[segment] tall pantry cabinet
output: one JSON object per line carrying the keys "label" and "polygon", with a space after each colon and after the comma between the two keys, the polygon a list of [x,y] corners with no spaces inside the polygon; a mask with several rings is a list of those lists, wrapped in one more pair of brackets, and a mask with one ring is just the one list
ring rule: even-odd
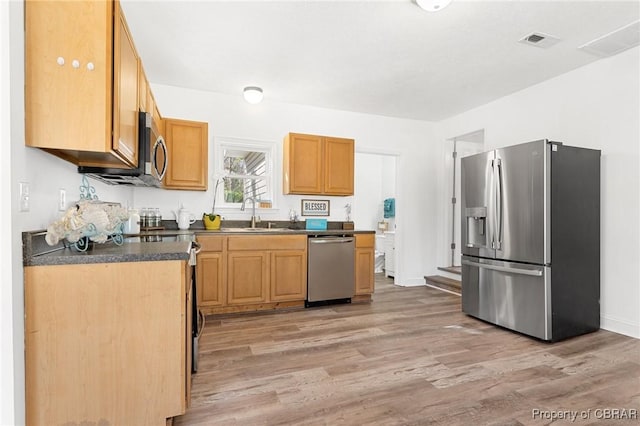
{"label": "tall pantry cabinet", "polygon": [[138,161],[138,73],[139,59],[119,3],[115,1],[25,1],[25,71],[26,145],[44,149],[75,164],[120,167],[136,166]]}

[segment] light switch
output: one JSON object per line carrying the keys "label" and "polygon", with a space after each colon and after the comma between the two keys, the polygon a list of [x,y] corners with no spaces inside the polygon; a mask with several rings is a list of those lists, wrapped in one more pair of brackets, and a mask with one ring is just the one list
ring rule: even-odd
{"label": "light switch", "polygon": [[66,207],[66,190],[62,188],[60,188],[59,193],[59,199],[58,210],[61,211],[65,211]]}
{"label": "light switch", "polygon": [[29,183],[23,182],[19,182],[20,198],[20,212],[28,212],[30,208],[30,190]]}

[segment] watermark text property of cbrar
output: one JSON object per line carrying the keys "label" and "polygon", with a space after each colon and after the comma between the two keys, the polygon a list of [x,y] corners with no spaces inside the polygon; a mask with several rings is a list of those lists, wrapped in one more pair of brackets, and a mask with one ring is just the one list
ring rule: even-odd
{"label": "watermark text property of cbrar", "polygon": [[635,408],[600,408],[581,410],[545,410],[534,408],[532,411],[532,418],[543,420],[567,420],[571,422],[596,419],[599,420],[636,420],[639,418],[638,413],[639,410]]}

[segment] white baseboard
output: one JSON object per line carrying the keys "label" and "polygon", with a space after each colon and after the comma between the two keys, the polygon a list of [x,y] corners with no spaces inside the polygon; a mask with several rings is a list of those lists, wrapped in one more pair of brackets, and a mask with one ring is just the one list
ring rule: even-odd
{"label": "white baseboard", "polygon": [[411,278],[406,280],[402,280],[402,282],[397,281],[395,284],[399,286],[406,287],[425,286],[426,284],[424,279],[423,277],[421,278]]}
{"label": "white baseboard", "polygon": [[621,319],[606,315],[601,315],[600,320],[600,327],[603,329],[638,339],[640,339],[640,324],[630,322],[626,320]]}

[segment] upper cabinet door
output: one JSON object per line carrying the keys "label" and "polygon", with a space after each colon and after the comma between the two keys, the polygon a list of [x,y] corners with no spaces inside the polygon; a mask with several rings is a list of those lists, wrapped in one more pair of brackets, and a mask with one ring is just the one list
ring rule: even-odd
{"label": "upper cabinet door", "polygon": [[111,149],[112,14],[113,4],[108,2],[68,2],[26,1],[25,6],[25,97],[26,145],[45,149],[78,150],[106,152]]}
{"label": "upper cabinet door", "polygon": [[138,103],[140,111],[148,112],[152,112],[148,108],[148,103],[147,101],[149,89],[149,84],[141,61],[139,61],[139,68],[138,83],[139,87],[138,96]]}
{"label": "upper cabinet door", "polygon": [[354,140],[350,139],[334,138],[325,137],[324,154],[325,161],[324,164],[324,193],[331,195],[354,195]]}
{"label": "upper cabinet door", "polygon": [[321,194],[323,191],[323,138],[320,136],[290,133],[285,139],[284,144],[284,194]]}
{"label": "upper cabinet door", "polygon": [[288,194],[353,195],[354,191],[354,140],[347,139],[291,133],[285,137],[283,166],[284,170],[284,193]]}
{"label": "upper cabinet door", "polygon": [[119,154],[126,162],[133,166],[138,165],[138,101],[139,91],[138,87],[139,61],[135,47],[120,7],[120,3],[116,3],[114,27],[114,74],[113,137],[113,150]]}
{"label": "upper cabinet door", "polygon": [[164,118],[165,139],[168,153],[168,166],[164,181],[164,188],[174,189],[207,190],[208,162],[208,123]]}
{"label": "upper cabinet door", "polygon": [[137,128],[138,92],[138,57],[119,5],[118,1],[26,1],[25,6],[25,113],[26,145],[45,149],[49,152],[77,165],[129,168],[137,166],[138,136]]}

